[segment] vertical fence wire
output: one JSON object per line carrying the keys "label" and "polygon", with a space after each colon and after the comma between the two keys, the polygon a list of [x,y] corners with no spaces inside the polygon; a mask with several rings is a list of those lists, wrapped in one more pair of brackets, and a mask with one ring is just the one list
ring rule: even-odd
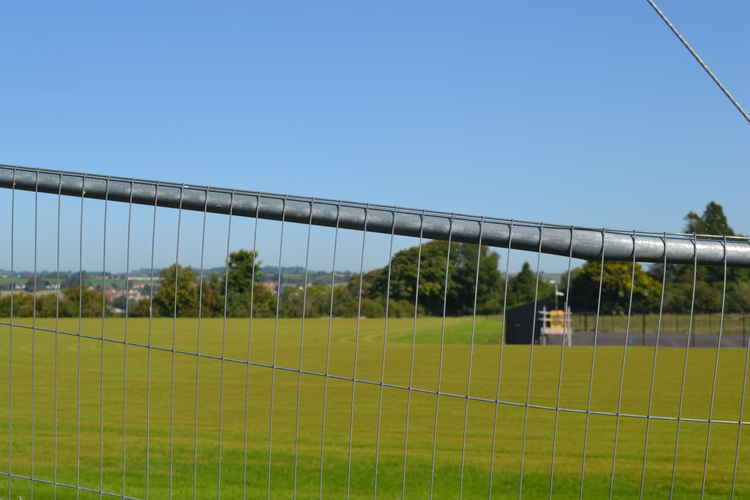
{"label": "vertical fence wire", "polygon": [[697,260],[697,239],[695,233],[692,239],[694,250],[694,255],[692,285],[690,315],[688,326],[688,334],[683,357],[682,371],[676,424],[675,429],[675,442],[672,459],[672,471],[669,498],[672,499],[674,495],[678,465],[679,446],[680,440],[681,423],[684,405],[686,383],[688,370],[689,352],[694,332],[694,315],[696,298],[697,278],[698,269]]}
{"label": "vertical fence wire", "polygon": [[727,266],[727,239],[725,234],[723,241],[723,271],[720,320],[711,386],[710,401],[708,411],[708,417],[704,456],[703,471],[701,483],[701,500],[705,497],[709,463],[711,444],[712,420],[714,413],[715,401],[718,379],[722,341],[724,332],[728,269]]}
{"label": "vertical fence wire", "polygon": [[125,280],[125,297],[124,312],[123,335],[123,360],[122,364],[123,382],[122,401],[123,399],[122,417],[122,446],[121,459],[122,463],[121,470],[121,494],[125,496],[126,492],[128,465],[128,430],[129,424],[128,420],[129,416],[128,412],[129,392],[128,376],[129,372],[128,364],[129,358],[128,345],[129,341],[130,287],[130,266],[132,242],[132,220],[133,198],[134,187],[132,181],[130,184],[130,194],[128,204],[128,215],[126,235],[127,240],[126,245]]}
{"label": "vertical fence wire", "polygon": [[730,494],[730,499],[734,500],[736,493],[737,476],[740,463],[740,459],[742,444],[743,421],[748,383],[750,376],[750,340],[748,343],[744,343],[742,347],[745,349],[743,375],[739,398],[739,402],[737,422],[737,430],[735,442],[735,449],[732,470],[732,476]]}
{"label": "vertical fence wire", "polygon": [[219,390],[218,413],[219,420],[217,442],[218,442],[217,465],[217,487],[216,498],[221,500],[222,494],[223,445],[224,433],[224,407],[225,365],[226,339],[228,324],[229,288],[229,275],[231,264],[231,234],[234,204],[234,193],[230,193],[230,206],[227,225],[226,248],[224,267],[224,295],[223,318],[220,349],[219,370]]}
{"label": "vertical fence wire", "polygon": [[520,468],[518,492],[518,496],[519,500],[523,497],[525,474],[527,437],[528,431],[528,423],[529,403],[531,402],[535,351],[534,347],[538,337],[536,333],[537,327],[538,301],[539,286],[541,275],[541,254],[544,232],[544,226],[539,226],[539,246],[537,256],[536,274],[534,292],[534,298],[532,312],[531,337],[529,348],[527,375],[526,392],[522,421],[522,434],[520,456]]}
{"label": "vertical fence wire", "polygon": [[470,399],[473,370],[473,363],[475,351],[475,342],[477,330],[477,304],[479,288],[480,270],[480,262],[482,254],[482,238],[484,234],[484,217],[479,224],[479,238],[477,246],[477,253],[473,300],[472,315],[472,324],[468,362],[464,406],[464,420],[462,442],[460,456],[459,491],[459,498],[463,499],[464,485],[464,473],[466,449],[469,427],[469,421]]}
{"label": "vertical fence wire", "polygon": [[602,242],[600,268],[596,314],[592,352],[590,369],[588,382],[587,399],[586,407],[585,411],[583,445],[579,482],[579,500],[583,500],[585,481],[586,462],[589,440],[594,377],[596,366],[597,347],[600,323],[600,317],[604,276],[605,260],[606,230],[602,228],[601,233]]}
{"label": "vertical fence wire", "polygon": [[[59,458],[59,405],[58,386],[59,352],[59,337],[61,336],[56,333],[53,340],[53,358],[52,365],[53,379],[52,383],[53,401],[53,441],[54,439],[52,458],[53,460],[52,469],[53,487],[52,485],[53,500],[57,499],[58,468]],[[55,266],[56,280],[57,285],[61,284],[60,275],[61,231],[61,213],[62,191],[62,177],[60,174],[60,181],[58,185],[57,202],[57,215],[56,222],[57,226],[56,237],[56,262]],[[55,293],[55,332],[59,332],[60,302],[60,293]]]}
{"label": "vertical fence wire", "polygon": [[409,447],[409,437],[411,418],[411,412],[414,389],[414,381],[416,354],[416,342],[419,301],[420,278],[422,254],[422,247],[424,231],[424,211],[420,216],[420,226],[417,255],[417,265],[415,282],[414,314],[413,316],[409,368],[408,390],[404,428],[401,490],[400,495],[401,500],[405,499],[407,488],[408,453]]}
{"label": "vertical fence wire", "polygon": [[34,236],[33,287],[32,310],[31,351],[31,423],[31,475],[30,494],[32,499],[34,498],[35,490],[34,478],[35,474],[36,428],[36,328],[37,314],[36,309],[37,265],[38,243],[38,173],[36,176],[36,185],[34,197]]}
{"label": "vertical fence wire", "polygon": [[76,349],[76,457],[75,461],[76,467],[75,492],[76,500],[80,499],[81,485],[80,477],[81,473],[81,365],[81,345],[83,305],[83,249],[84,227],[84,207],[86,184],[86,176],[81,178],[82,188],[82,192],[80,202],[80,211],[79,252],[79,276],[78,287],[79,291],[78,312],[78,325]]}
{"label": "vertical fence wire", "polygon": [[384,317],[384,328],[381,355],[381,363],[377,409],[376,434],[374,477],[374,498],[378,499],[378,486],[381,444],[383,406],[385,373],[389,327],[389,314],[391,283],[391,277],[393,254],[393,248],[395,229],[395,213],[393,213],[390,240],[388,253],[387,276]]}
{"label": "vertical fence wire", "polygon": [[609,490],[609,500],[613,499],[615,479],[617,456],[621,423],[621,418],[623,394],[625,380],[625,376],[631,329],[631,320],[635,287],[636,265],[636,243],[635,232],[634,230],[632,235],[633,243],[633,252],[631,264],[631,271],[626,326],[623,350],[620,366],[620,371],[618,384],[615,423],[615,429],[613,441],[612,456],[610,469]]}
{"label": "vertical fence wire", "polygon": [[347,467],[346,496],[347,500],[351,497],[352,468],[352,461],[354,430],[356,394],[356,388],[358,371],[360,340],[360,334],[361,320],[365,254],[368,217],[368,211],[365,207],[364,214],[364,229],[362,233],[362,244],[360,258],[360,266],[358,296],[357,315],[355,322],[354,357],[352,368],[352,377],[349,428],[347,455]]}
{"label": "vertical fence wire", "polygon": [[179,261],[181,240],[182,220],[183,203],[185,187],[180,188],[180,195],[177,216],[175,260],[174,269],[174,278],[175,280],[171,339],[170,346],[170,353],[169,404],[168,443],[168,461],[169,465],[168,482],[168,495],[170,499],[174,496],[174,433],[175,411],[176,402],[175,398],[176,382],[176,338],[177,330],[178,302],[180,270]]}
{"label": "vertical fence wire", "polygon": [[278,270],[277,293],[276,307],[272,348],[271,386],[270,391],[270,398],[268,418],[268,439],[267,462],[267,498],[270,500],[272,496],[272,464],[273,442],[273,415],[275,402],[276,386],[276,373],[278,349],[278,341],[280,326],[279,318],[281,297],[282,293],[282,263],[284,236],[284,228],[287,205],[287,198],[282,199],[282,213],[280,231],[279,247]]}
{"label": "vertical fence wire", "polygon": [[11,284],[10,305],[10,324],[8,328],[8,420],[7,427],[8,431],[7,454],[8,475],[7,488],[7,492],[8,498],[12,498],[13,492],[13,481],[12,477],[13,471],[14,415],[13,356],[14,352],[13,333],[13,326],[15,322],[14,302],[15,280],[14,252],[15,240],[15,204],[16,182],[16,172],[14,168],[13,175],[10,208],[10,264]]}
{"label": "vertical fence wire", "polygon": [[296,385],[295,431],[294,446],[293,487],[293,498],[296,499],[297,495],[299,455],[299,448],[301,425],[302,385],[302,371],[304,368],[304,355],[305,321],[307,308],[308,288],[310,247],[313,209],[314,200],[310,204],[310,217],[308,221],[305,250],[305,257],[303,295],[300,330],[300,336],[298,352],[298,367]]}
{"label": "vertical fence wire", "polygon": [[[194,398],[193,445],[193,476],[192,495],[194,500],[198,498],[199,442],[200,438],[199,432],[200,426],[200,401],[201,393],[200,389],[201,363],[201,357],[197,355],[195,359]],[[198,306],[196,340],[196,353],[201,354],[201,340],[203,317],[203,293],[205,274],[205,253],[208,192],[206,189],[202,218],[200,257],[199,285],[198,290]]]}
{"label": "vertical fence wire", "polygon": [[39,174],[37,173],[35,177],[34,209],[33,273],[32,319],[31,342],[31,468],[30,495],[32,499],[35,497],[35,481],[36,435],[36,422],[37,420],[36,407],[37,400],[36,395],[36,351],[37,307],[37,286],[38,282],[37,275],[38,245],[38,180]]}
{"label": "vertical fence wire", "polygon": [[639,489],[639,499],[643,500],[645,491],[646,475],[648,460],[648,451],[654,401],[657,366],[659,347],[661,338],[665,299],[666,288],[667,268],[667,236],[664,232],[663,239],[664,252],[662,264],[662,275],[660,293],[660,298],[655,345],[653,350],[649,382],[647,410],[646,413],[646,425],[644,433],[643,447]]}
{"label": "vertical fence wire", "polygon": [[[553,418],[553,432],[548,495],[548,500],[552,500],[554,488],[555,471],[558,448],[558,440],[561,394],[565,362],[565,348],[566,346],[565,337],[562,338],[560,345],[559,363],[555,403],[555,410]],[[566,281],[566,288],[564,306],[564,321],[563,325],[566,332],[563,336],[569,336],[570,344],[572,344],[572,325],[569,324],[569,304],[571,283],[572,267],[572,259],[574,244],[574,228],[570,227],[570,244],[567,262]]]}
{"label": "vertical fence wire", "polygon": [[[102,498],[104,487],[104,429],[105,425],[104,420],[104,342],[106,323],[106,295],[102,292],[101,309],[101,318],[99,348],[99,409],[99,445],[98,449],[99,455],[99,480],[98,484],[99,494],[99,498]],[[102,249],[102,277],[106,277],[107,251],[108,206],[109,204],[109,190],[110,184],[109,179],[107,181],[104,205]],[[123,381],[127,375],[123,372]],[[127,345],[122,346],[126,352]],[[125,427],[125,421],[123,421],[123,430]],[[123,412],[125,407],[125,403],[123,403]]]}
{"label": "vertical fence wire", "polygon": [[497,425],[499,417],[500,406],[500,400],[502,393],[502,378],[504,363],[504,355],[507,332],[506,330],[507,320],[507,311],[508,295],[510,279],[510,260],[513,236],[513,231],[514,225],[512,220],[509,226],[509,232],[508,245],[506,250],[505,279],[503,295],[503,302],[500,328],[501,334],[499,339],[498,360],[498,367],[497,376],[495,384],[496,390],[492,421],[491,444],[489,463],[488,499],[493,499],[496,454],[497,448]]}
{"label": "vertical fence wire", "polygon": [[256,269],[258,267],[257,252],[257,241],[258,215],[260,208],[260,197],[257,197],[253,228],[252,251],[253,258],[252,262],[248,328],[248,334],[246,356],[247,363],[245,366],[243,400],[243,440],[242,463],[242,498],[246,500],[248,496],[248,458],[249,424],[250,378],[250,364],[252,357],[253,328]]}
{"label": "vertical fence wire", "polygon": [[326,437],[328,413],[329,383],[331,352],[331,347],[334,328],[334,308],[336,269],[336,261],[338,249],[338,240],[341,210],[340,201],[336,206],[336,222],[334,236],[331,269],[331,288],[325,352],[323,391],[323,398],[321,414],[320,453],[319,484],[319,499],[322,500],[324,495]]}
{"label": "vertical fence wire", "polygon": [[149,292],[149,313],[147,331],[147,343],[146,353],[147,357],[146,366],[146,453],[145,476],[145,498],[150,499],[151,456],[151,438],[152,428],[151,424],[152,402],[152,351],[154,288],[155,247],[156,241],[157,214],[159,186],[157,183],[154,188],[155,195],[154,199],[152,219],[151,248],[149,278],[150,287]]}
{"label": "vertical fence wire", "polygon": [[434,399],[434,415],[432,445],[431,470],[430,476],[429,495],[430,500],[433,498],[435,487],[435,475],[438,447],[438,438],[440,414],[440,393],[442,388],[442,384],[445,355],[446,315],[447,309],[448,289],[450,270],[450,259],[453,229],[453,218],[449,218],[449,234],[446,254],[444,283],[443,292],[443,301],[441,325],[441,339],[436,391]]}

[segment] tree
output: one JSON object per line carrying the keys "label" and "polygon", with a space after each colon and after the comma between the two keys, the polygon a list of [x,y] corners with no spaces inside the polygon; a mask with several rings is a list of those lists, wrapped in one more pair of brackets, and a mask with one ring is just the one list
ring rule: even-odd
{"label": "tree", "polygon": [[[333,298],[333,315],[337,317],[352,317],[356,315],[357,309],[357,299],[356,295],[352,293],[350,286],[346,285],[338,285],[334,287]],[[350,283],[354,282],[353,279]]]}
{"label": "tree", "polygon": [[[388,267],[377,269],[364,275],[363,297],[378,301],[384,305],[387,292],[391,301],[407,301],[413,303],[415,299],[417,266],[419,257],[419,303],[429,315],[442,315],[445,290],[445,272],[448,243],[444,241],[432,241],[421,245],[421,258],[419,246],[396,252],[391,261],[390,289],[388,285]],[[498,255],[485,246],[479,247],[474,244],[451,242],[446,311],[447,315],[462,315],[471,314],[473,310],[477,269],[477,262],[479,258],[479,279],[477,293],[477,308],[480,313],[498,309],[502,281],[498,267]],[[358,297],[359,277],[354,275],[348,286],[353,296]],[[376,308],[368,302],[367,307],[370,314],[376,313]]]}
{"label": "tree", "polygon": [[[289,317],[300,317],[302,313],[302,303],[305,302],[305,317],[326,317],[330,314],[331,291],[331,285],[308,285],[306,296],[302,287],[285,287],[283,291],[280,307],[282,315]],[[345,287],[336,287],[342,289]]]}
{"label": "tree", "polygon": [[[665,266],[659,263],[651,266],[649,274],[661,283],[666,271],[667,294],[665,308],[671,312],[680,313],[689,312],[693,294],[693,280],[695,280],[695,312],[719,311],[720,307],[721,294],[724,277],[724,265],[701,265],[694,269],[692,264],[668,264],[665,272]],[[706,206],[701,216],[691,210],[684,218],[683,232],[696,234],[722,236],[734,236],[735,232],[730,225],[721,205],[711,200]],[[742,310],[743,298],[734,296],[743,289],[734,285],[750,279],[750,270],[734,267],[728,267],[726,275],[727,283],[726,312],[737,312]]]}
{"label": "tree", "polygon": [[711,200],[706,206],[701,217],[691,210],[685,217],[686,224],[684,228],[685,233],[705,234],[723,236],[733,236],[735,233],[729,225],[727,218],[723,211],[723,206]]}
{"label": "tree", "polygon": [[86,288],[81,289],[79,286],[66,288],[63,292],[63,298],[61,306],[63,310],[61,315],[70,317],[74,317],[80,315],[84,317],[101,317],[104,297],[101,292],[92,289]]}
{"label": "tree", "polygon": [[[227,294],[227,313],[234,317],[249,317],[250,308],[251,290],[253,290],[254,284],[259,282],[262,275],[260,271],[260,263],[255,252],[244,250],[239,250],[230,254],[227,264],[226,274],[218,284],[218,305],[223,315],[225,289]],[[204,293],[204,297],[208,298],[209,294]]]}
{"label": "tree", "polygon": [[131,301],[131,305],[129,307],[129,316],[134,317],[149,317],[151,309],[150,308],[150,300],[147,298],[143,298],[143,299]]}
{"label": "tree", "polygon": [[674,313],[686,313],[690,312],[692,303],[694,313],[704,313],[719,312],[721,307],[721,299],[722,289],[720,284],[713,283],[709,283],[705,281],[696,281],[695,286],[695,292],[693,289],[692,281],[679,281],[668,288],[665,307],[666,311]]}
{"label": "tree", "polygon": [[253,296],[251,297],[252,301],[252,312],[254,317],[272,317],[275,313],[276,298],[271,290],[265,286],[257,283],[254,286]]}
{"label": "tree", "polygon": [[[641,312],[654,310],[659,304],[661,287],[660,283],[642,269],[640,263],[635,263],[635,277],[631,262],[606,262],[604,266],[603,283],[600,279],[602,269],[600,261],[589,261],[584,266],[575,270],[571,280],[570,301],[572,309],[580,311],[591,311],[599,308],[602,314],[622,314],[628,311],[631,288],[631,281],[633,281],[633,312]],[[598,305],[600,285],[601,287],[601,303]]]}
{"label": "tree", "polygon": [[[734,236],[735,234],[732,228],[730,227],[726,216],[721,205],[711,200],[706,206],[701,217],[691,211],[685,217],[686,224],[683,231],[687,233],[714,235],[719,236]],[[723,266],[699,266],[697,280],[711,283],[715,283],[723,281],[723,275],[724,271]],[[728,269],[728,281],[734,281],[736,270]],[[683,273],[692,266],[686,266],[681,266]]]}
{"label": "tree", "polygon": [[174,263],[160,273],[160,285],[154,296],[155,313],[162,316],[171,316],[175,314],[180,317],[197,315],[197,276],[191,267],[184,267]]}
{"label": "tree", "polygon": [[508,285],[508,307],[512,307],[533,302],[535,297],[539,300],[548,297],[554,293],[553,287],[539,276],[537,290],[537,273],[532,270],[528,262],[524,262],[521,271],[510,278]]}
{"label": "tree", "polygon": [[750,312],[750,280],[745,280],[730,284],[727,296],[727,311],[737,313],[741,313],[745,314]]}
{"label": "tree", "polygon": [[302,317],[302,307],[304,299],[304,289],[300,286],[284,286],[280,293],[280,300],[279,309],[281,317]]}

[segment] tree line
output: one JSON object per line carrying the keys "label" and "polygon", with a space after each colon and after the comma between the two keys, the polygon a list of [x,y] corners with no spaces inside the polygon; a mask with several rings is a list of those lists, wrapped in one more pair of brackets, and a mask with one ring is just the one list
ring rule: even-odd
{"label": "tree line", "polygon": [[[351,277],[348,282],[334,285],[283,286],[276,293],[261,282],[263,275],[257,254],[246,249],[231,253],[225,269],[201,275],[192,267],[175,264],[160,272],[160,285],[147,298],[117,305],[132,317],[198,317],[249,317],[275,317],[302,317],[322,317],[331,314],[338,317],[383,317],[387,310],[389,317],[410,317],[416,314],[458,316],[471,314],[474,310],[481,315],[502,313],[504,307],[510,308],[555,294],[554,286],[524,263],[519,273],[509,276],[500,270],[499,255],[488,247],[454,242],[431,241],[396,253],[387,266]],[[629,262],[605,262],[603,273],[599,260],[588,262],[561,277],[560,283],[574,313],[599,310],[603,314],[624,314],[629,310],[632,280],[632,313],[656,313],[662,305],[662,280],[666,279],[662,312],[673,313],[701,312],[720,312],[724,279],[723,266],[699,266],[694,277],[691,264],[651,265],[647,267]],[[35,303],[38,316],[89,317],[113,314],[101,292],[80,286],[80,282],[72,282],[58,295],[16,294],[0,298],[0,316],[10,316],[12,303],[14,316],[31,316]],[[728,268],[724,306],[727,313],[750,313],[750,269]],[[711,201],[701,216],[691,211],[686,217],[685,233],[734,235],[721,206]],[[599,303],[600,275],[603,279]]]}
{"label": "tree line", "polygon": [[[726,275],[726,292],[724,292],[724,265],[700,265],[696,268],[691,264],[652,264],[646,269],[640,264],[635,264],[632,313],[657,313],[661,310],[665,313],[687,314],[692,310],[696,313],[714,313],[722,311],[722,299],[724,299],[724,313],[750,313],[750,268],[728,267]],[[606,262],[604,268],[601,299],[601,312],[607,314],[621,314],[628,312],[633,267],[631,262]],[[600,284],[601,264],[597,261],[591,261],[572,271],[570,303],[573,311],[595,311]],[[735,236],[721,205],[712,201],[708,203],[701,215],[691,211],[685,217],[684,233]],[[664,284],[663,305],[662,300],[662,282]],[[569,277],[563,276],[563,282]]]}

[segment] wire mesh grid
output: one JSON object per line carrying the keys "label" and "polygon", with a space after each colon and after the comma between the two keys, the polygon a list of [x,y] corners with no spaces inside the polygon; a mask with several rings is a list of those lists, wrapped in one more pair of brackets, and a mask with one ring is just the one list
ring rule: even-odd
{"label": "wire mesh grid", "polygon": [[[745,408],[750,351],[740,306],[726,299],[739,271],[750,264],[747,238],[573,227],[291,196],[5,166],[0,166],[7,262],[0,305],[3,329],[5,458],[0,468],[8,497],[229,498],[394,498],[708,497],[738,497],[750,491],[743,466],[750,423]],[[545,334],[548,308],[591,320],[564,335]],[[699,332],[697,318],[712,312],[714,324]],[[527,340],[511,342],[512,329]],[[666,331],[675,316],[682,325]]]}

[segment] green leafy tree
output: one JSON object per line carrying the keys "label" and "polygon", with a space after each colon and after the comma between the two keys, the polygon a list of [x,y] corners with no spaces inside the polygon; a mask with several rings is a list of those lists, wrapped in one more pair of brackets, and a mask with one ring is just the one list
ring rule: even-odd
{"label": "green leafy tree", "polygon": [[742,280],[728,285],[729,288],[727,296],[727,302],[726,306],[728,311],[735,313],[750,313],[750,280]]}
{"label": "green leafy tree", "polygon": [[151,309],[150,308],[150,302],[149,298],[144,298],[136,301],[132,301],[129,311],[129,315],[132,317],[149,317]]}
{"label": "green leafy tree", "polygon": [[537,281],[537,273],[532,270],[528,262],[524,262],[521,271],[510,278],[508,285],[508,307],[512,307],[533,302],[535,297],[539,300],[551,296],[554,292],[553,288],[541,275]]}
{"label": "green leafy tree", "polygon": [[304,289],[300,286],[286,286],[282,288],[279,309],[281,317],[301,317],[304,297]]}
{"label": "green leafy tree", "polygon": [[63,312],[62,316],[74,317],[80,314],[84,317],[100,317],[102,314],[102,305],[103,297],[101,292],[84,287],[82,291],[78,286],[66,288],[63,292],[63,299],[62,304]]}
{"label": "green leafy tree", "polygon": [[[730,225],[721,205],[711,200],[706,206],[701,216],[692,211],[687,214],[685,218],[685,222],[684,233],[706,234],[720,236],[734,236],[734,232]],[[724,271],[723,266],[699,266],[698,271],[698,281],[704,281],[710,283],[722,282]],[[728,269],[728,281],[735,281],[735,271],[732,269]],[[692,266],[680,266],[681,274],[687,274]]]}
{"label": "green leafy tree", "polygon": [[[417,264],[420,259],[419,303],[429,315],[441,315],[443,310],[446,259],[448,252],[448,243],[444,241],[432,241],[422,245],[420,257],[420,247],[414,247],[396,253],[391,260],[390,288],[388,288],[388,268],[384,267],[367,273],[364,277],[363,298],[376,300],[383,305],[387,292],[391,301],[405,301],[413,303],[415,299]],[[498,308],[502,282],[498,266],[498,255],[490,251],[488,247],[456,242],[451,242],[446,311],[447,315],[460,315],[471,314],[473,310],[476,278],[477,274],[477,260],[479,260],[478,304],[478,312],[489,312]],[[358,294],[359,276],[354,276],[349,284],[349,290],[355,298]],[[375,307],[368,303],[367,307],[370,313],[375,313]]]}
{"label": "green leafy tree", "polygon": [[330,285],[308,285],[306,317],[319,317],[328,316],[330,309],[330,297],[331,289]]}
{"label": "green leafy tree", "polygon": [[721,205],[711,200],[706,206],[701,216],[691,210],[685,217],[686,224],[684,228],[684,233],[704,234],[722,236],[732,236],[735,234],[732,228],[728,225],[728,220]]}
{"label": "green leafy tree", "polygon": [[[31,317],[33,309],[33,298],[31,294],[25,293],[18,293],[14,295],[13,306],[13,312],[14,316],[19,317]],[[86,315],[84,312],[84,316]]]}
{"label": "green leafy tree", "polygon": [[363,298],[361,308],[361,316],[368,318],[383,318],[385,314],[384,304],[382,301],[369,298]]}
{"label": "green leafy tree", "polygon": [[[664,264],[654,264],[648,272],[660,283],[666,272],[666,301],[665,308],[671,312],[684,314],[689,312],[693,294],[693,281],[695,281],[695,312],[718,312],[721,308],[721,299],[724,277],[724,265],[699,265],[695,271],[691,264],[668,264],[665,269]],[[724,236],[734,236],[735,232],[730,225],[721,205],[711,200],[700,215],[691,211],[684,217],[683,232],[707,235],[716,235],[719,239]],[[726,312],[740,312],[744,310],[743,287],[738,284],[750,281],[750,270],[736,267],[728,267],[726,274],[727,285]]]}
{"label": "green leafy tree", "polygon": [[721,285],[704,281],[696,281],[694,294],[691,281],[680,281],[668,287],[667,292],[665,308],[668,312],[677,313],[688,313],[691,309],[692,303],[694,313],[706,313],[719,312],[721,307]]}
{"label": "green leafy tree", "polygon": [[191,267],[184,267],[178,264],[174,264],[160,272],[160,285],[154,296],[155,313],[162,316],[173,316],[176,304],[176,316],[181,317],[195,316],[197,312],[197,302],[198,294],[197,275]]}
{"label": "green leafy tree", "polygon": [[44,295],[39,295],[37,298],[37,316],[49,318],[50,317],[55,317],[58,311],[58,301],[61,299],[55,294],[46,294]]}
{"label": "green leafy tree", "polygon": [[[230,254],[227,264],[226,277],[222,276],[220,282],[212,282],[213,287],[216,291],[216,304],[209,305],[214,309],[219,308],[219,314],[223,314],[225,290],[227,294],[227,311],[230,316],[237,317],[248,317],[250,313],[251,291],[262,276],[260,269],[260,263],[257,258],[257,254],[243,249]],[[211,298],[211,291],[207,291],[203,294],[207,301]],[[261,291],[261,295],[260,299],[264,298]]]}
{"label": "green leafy tree", "polygon": [[254,317],[271,317],[275,314],[276,302],[276,298],[272,291],[268,288],[259,284],[255,284],[252,299],[252,309]]}
{"label": "green leafy tree", "polygon": [[[352,317],[356,315],[357,307],[357,296],[352,292],[352,288],[349,286],[338,285],[340,286],[335,286],[333,296],[333,314],[337,317]],[[352,280],[353,283],[356,280]]]}
{"label": "green leafy tree", "polygon": [[204,276],[202,282],[199,276],[199,290],[202,307],[200,313],[204,317],[212,317],[223,316],[224,307],[223,304],[223,281],[218,275],[214,274],[210,276]]}
{"label": "green leafy tree", "polygon": [[647,273],[643,269],[639,263],[635,263],[635,276],[633,277],[632,262],[606,262],[604,266],[603,283],[600,279],[602,267],[600,261],[590,261],[575,271],[571,282],[570,301],[572,309],[580,311],[589,311],[596,310],[601,286],[601,300],[600,309],[602,314],[619,314],[626,313],[628,309],[632,280],[634,285],[633,292],[633,312],[653,311],[659,304],[661,287],[660,283]]}
{"label": "green leafy tree", "polygon": [[[294,286],[284,287],[282,294],[280,306],[280,315],[286,317],[301,317],[304,303],[305,307],[305,317],[327,317],[330,312],[331,290],[330,285],[308,285],[306,295],[304,288],[300,286]],[[352,316],[356,314],[356,307],[352,307],[355,303],[354,299],[344,287],[339,286],[334,289],[335,296],[333,301],[343,301],[338,308],[334,307],[334,314],[338,316]]]}

